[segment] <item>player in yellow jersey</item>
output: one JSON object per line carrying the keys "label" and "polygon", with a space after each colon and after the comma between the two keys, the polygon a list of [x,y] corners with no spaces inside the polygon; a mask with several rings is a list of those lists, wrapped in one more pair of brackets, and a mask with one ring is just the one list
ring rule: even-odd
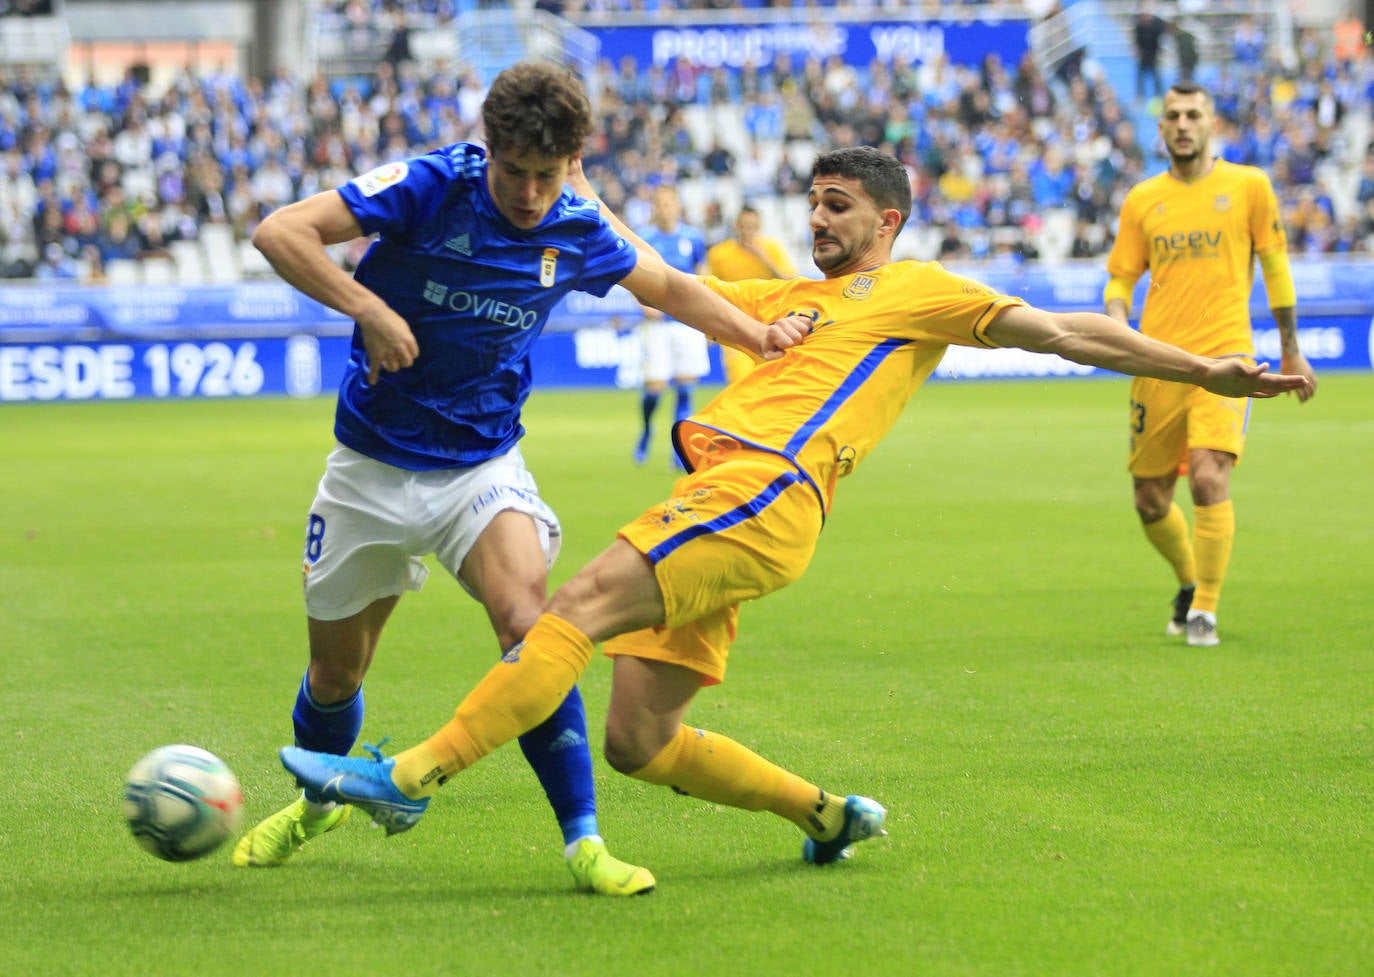
{"label": "player in yellow jersey", "polygon": [[[762,221],[759,210],[747,204],[740,208],[734,224],[734,235],[710,248],[706,256],[707,271],[710,275],[725,281],[761,279],[790,279],[797,275],[796,268],[782,243],[761,233]],[[747,353],[727,346],[721,346],[722,365],[727,383],[736,381],[751,369],[754,361]]]}
{"label": "player in yellow jersey", "polygon": [[[1209,146],[1215,111],[1210,96],[1195,83],[1179,82],[1166,92],[1158,129],[1170,155],[1170,170],[1134,186],[1123,203],[1118,234],[1108,260],[1109,281],[1104,296],[1108,315],[1127,323],[1134,284],[1148,270],[1152,276],[1139,327],[1147,335],[1205,356],[1254,359],[1249,306],[1256,255],[1263,270],[1267,295],[1281,340],[1281,372],[1306,377],[1310,383],[1296,392],[1302,402],[1315,392],[1315,377],[1297,342],[1294,290],[1279,207],[1267,176],[1257,168],[1232,164],[1212,155]],[[1141,377],[1133,380],[1130,410],[1131,447],[1128,468],[1134,478],[1134,502],[1148,539],[1170,564],[1180,584],[1166,634],[1186,634],[1189,646],[1218,645],[1216,610],[1236,530],[1229,488],[1231,472],[1243,454],[1250,402],[1162,379]],[[1177,476],[1187,472],[1195,518],[1191,540],[1186,519],[1174,498]]]}
{"label": "player in yellow jersey", "polygon": [[[1220,394],[1266,396],[1307,387],[1307,378],[1276,376],[1247,361],[1199,356],[1148,338],[1099,313],[1051,314],[930,263],[891,260],[892,242],[911,212],[908,172],[894,157],[870,148],[847,148],[818,155],[809,193],[814,260],[826,278],[708,284],[748,313],[795,337],[810,331],[778,359],[762,363],[676,429],[676,440],[690,473],[678,480],[670,497],[624,527],[616,541],[555,593],[541,619],[460,704],[453,719],[423,744],[377,762],[283,748],[283,764],[312,789],[362,807],[393,832],[413,827],[440,785],[551,712],[589,664],[598,641],[615,660],[604,748],[610,766],[623,773],[709,802],[780,815],[802,829],[804,860],[818,865],[844,858],[853,843],[884,833],[885,809],[870,798],[833,794],[722,735],[682,723],[689,704],[701,688],[722,680],[740,602],[763,596],[799,578],[813,553],[838,480],[851,473],[880,440],[950,345],[1023,347],[1110,369],[1199,384]],[[579,170],[570,176],[577,193],[591,192]]]}

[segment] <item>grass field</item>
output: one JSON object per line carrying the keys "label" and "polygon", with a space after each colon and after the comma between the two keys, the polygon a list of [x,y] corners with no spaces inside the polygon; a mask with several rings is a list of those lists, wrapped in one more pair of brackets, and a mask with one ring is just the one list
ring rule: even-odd
{"label": "grass field", "polygon": [[[603,828],[617,853],[653,867],[661,886],[647,899],[612,901],[573,893],[552,818],[516,749],[501,750],[443,791],[418,829],[389,840],[355,821],[273,872],[232,869],[227,847],[199,863],[164,865],[136,848],[118,811],[123,774],[144,751],[169,742],[194,742],[226,758],[242,780],[249,823],[279,808],[294,792],[276,759],[306,655],[298,573],[303,518],[330,443],[330,400],[22,405],[0,409],[0,600],[7,632],[0,661],[0,719],[7,742],[0,813],[0,971],[21,975],[588,975],[1044,975],[1368,975],[1374,972],[1374,376],[1328,375],[1313,403],[1257,403],[1248,455],[1234,482],[1240,530],[1221,614],[1222,646],[1203,651],[1162,636],[1174,583],[1137,528],[1124,467],[1125,381],[930,385],[879,449],[844,485],[812,568],[800,584],[746,609],[727,684],[700,696],[690,720],[730,735],[833,790],[868,794],[888,805],[890,836],[823,870],[800,863],[800,832],[775,817],[719,809],[615,775],[597,757]],[[559,581],[607,543],[618,525],[667,493],[666,446],[643,470],[632,467],[633,393],[539,393],[528,409],[527,459],[566,526]],[[369,680],[366,737],[409,745],[438,725],[497,654],[481,612],[441,573],[400,605]],[[597,742],[610,666],[598,657],[583,684]]]}

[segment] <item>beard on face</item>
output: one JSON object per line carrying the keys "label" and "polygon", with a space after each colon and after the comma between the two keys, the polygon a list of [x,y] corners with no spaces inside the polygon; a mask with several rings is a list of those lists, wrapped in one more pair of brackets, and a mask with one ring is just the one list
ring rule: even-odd
{"label": "beard on face", "polygon": [[1169,152],[1172,162],[1176,164],[1188,164],[1194,162],[1200,158],[1204,149],[1195,142],[1194,147],[1190,152],[1182,153],[1176,151],[1171,148]]}
{"label": "beard on face", "polygon": [[[844,246],[836,237],[828,236],[816,236],[813,242],[812,258],[820,271],[825,272],[843,265],[849,260],[853,253],[852,249]],[[822,254],[817,251],[817,245],[822,241],[828,241],[837,246],[837,250]]]}

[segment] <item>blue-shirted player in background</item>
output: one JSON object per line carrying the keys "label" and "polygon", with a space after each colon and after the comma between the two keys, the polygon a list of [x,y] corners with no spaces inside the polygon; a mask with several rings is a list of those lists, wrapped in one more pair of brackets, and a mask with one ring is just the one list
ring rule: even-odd
{"label": "blue-shirted player in background", "polygon": [[[692,392],[698,380],[709,372],[708,340],[703,333],[671,318],[651,307],[646,307],[640,329],[643,381],[641,404],[641,434],[634,453],[635,462],[642,465],[648,458],[652,434],[652,420],[669,380],[673,382],[676,394],[675,421],[681,421],[692,413]],[[683,222],[681,200],[675,187],[664,184],[654,188],[650,224],[637,230],[638,235],[670,266],[688,274],[705,273],[706,250],[704,235],[697,229]],[[676,468],[682,467],[675,450],[670,458]]]}
{"label": "blue-shirted player in background", "polygon": [[[496,77],[482,109],[488,150],[462,143],[389,165],[270,214],[253,239],[287,283],[356,320],[350,359],[338,396],[333,449],[309,514],[303,567],[310,659],[292,714],[297,745],[314,750],[347,755],[362,730],[363,684],[385,624],[405,590],[420,590],[427,572],[420,558],[430,553],[484,606],[502,651],[516,644],[543,611],[548,569],[559,549],[560,527],[520,457],[521,408],[531,390],[530,350],[556,303],[573,289],[601,295],[620,282],[640,299],[733,344],[775,357],[792,338],[751,320],[692,278],[637,252],[602,218],[597,204],[575,196],[564,184],[594,123],[581,85],[563,68],[522,62]],[[652,891],[652,873],[612,858],[599,834],[583,701],[574,686],[554,714],[519,741],[558,817],[569,865],[579,887],[613,896]],[[248,831],[233,851],[235,866],[280,866],[306,841],[342,824],[350,808],[319,802],[308,793]],[[324,246],[379,234],[352,278],[329,258]]]}

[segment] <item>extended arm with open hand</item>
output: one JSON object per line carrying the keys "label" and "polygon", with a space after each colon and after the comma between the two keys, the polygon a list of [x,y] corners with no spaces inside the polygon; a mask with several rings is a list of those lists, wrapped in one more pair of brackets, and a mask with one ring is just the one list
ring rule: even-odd
{"label": "extended arm with open hand", "polygon": [[1195,384],[1221,396],[1268,398],[1287,392],[1310,392],[1311,380],[1304,376],[1267,373],[1267,364],[1250,364],[1239,358],[1215,358],[1195,355],[1144,335],[1106,315],[1095,313],[1051,313],[1034,307],[1020,306],[1004,310],[984,331],[987,338],[998,345],[1056,354],[1068,360],[1128,374]]}

